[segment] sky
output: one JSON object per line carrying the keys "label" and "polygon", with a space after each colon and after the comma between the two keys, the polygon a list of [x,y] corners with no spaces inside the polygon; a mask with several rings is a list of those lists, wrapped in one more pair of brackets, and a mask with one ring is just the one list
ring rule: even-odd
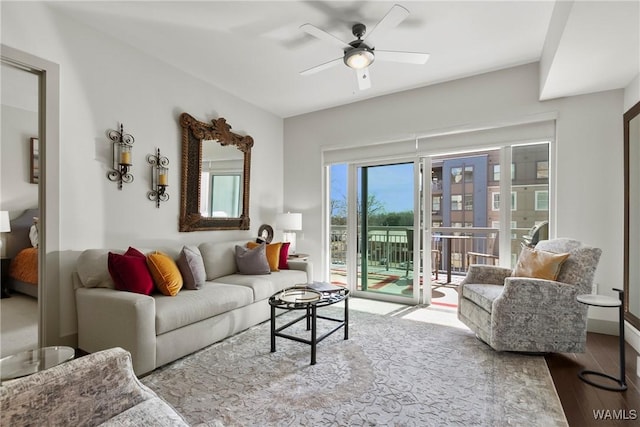
{"label": "sky", "polygon": [[[375,195],[376,199],[384,204],[386,212],[400,212],[413,210],[413,163],[400,164],[369,167],[369,194]],[[347,164],[331,165],[331,198],[340,200],[346,198],[347,178]]]}

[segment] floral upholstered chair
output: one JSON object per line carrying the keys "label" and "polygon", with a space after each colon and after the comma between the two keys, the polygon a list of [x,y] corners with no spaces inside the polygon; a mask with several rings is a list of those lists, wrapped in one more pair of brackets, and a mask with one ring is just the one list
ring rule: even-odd
{"label": "floral upholstered chair", "polygon": [[586,246],[576,240],[561,238],[541,241],[535,246],[535,250],[524,247],[515,270],[491,265],[470,265],[468,272],[459,289],[458,318],[472,330],[483,341],[497,351],[540,352],[584,352],[586,339],[587,306],[576,301],[576,295],[592,293],[592,283],[601,253],[600,249]]}

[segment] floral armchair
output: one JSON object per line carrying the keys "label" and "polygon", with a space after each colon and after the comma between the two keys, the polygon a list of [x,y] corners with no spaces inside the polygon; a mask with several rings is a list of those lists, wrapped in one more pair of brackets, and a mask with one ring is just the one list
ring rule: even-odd
{"label": "floral armchair", "polygon": [[471,265],[459,289],[458,318],[472,330],[483,341],[497,351],[542,352],[584,352],[586,339],[587,306],[576,301],[576,295],[592,293],[592,283],[601,253],[600,249],[586,246],[576,240],[562,238],[542,241],[535,246],[536,251],[570,254],[562,264],[555,280],[526,277],[513,277],[511,269],[489,265]]}

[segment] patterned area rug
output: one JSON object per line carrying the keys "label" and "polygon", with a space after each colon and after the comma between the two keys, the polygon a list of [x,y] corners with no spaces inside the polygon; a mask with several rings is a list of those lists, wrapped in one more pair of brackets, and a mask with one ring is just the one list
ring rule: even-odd
{"label": "patterned area rug", "polygon": [[[348,341],[340,330],[317,345],[317,365],[310,366],[310,346],[277,337],[277,351],[270,354],[269,321],[177,361],[144,377],[142,381],[177,409],[193,425],[220,426],[488,426],[567,426],[566,420],[543,357],[495,352],[475,338],[470,331],[427,323],[377,315],[351,310]],[[342,309],[329,307],[319,310],[320,314],[341,317]],[[304,321],[286,331],[305,336]],[[300,313],[289,312],[277,318],[279,326]],[[334,324],[318,319],[319,332],[329,329]]]}

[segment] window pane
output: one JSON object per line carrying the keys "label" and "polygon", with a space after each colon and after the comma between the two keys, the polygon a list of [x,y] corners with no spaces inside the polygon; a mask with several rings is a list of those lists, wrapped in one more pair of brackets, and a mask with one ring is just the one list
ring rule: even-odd
{"label": "window pane", "polygon": [[495,192],[493,193],[492,194],[492,210],[495,211],[499,211],[500,207],[500,193]]}
{"label": "window pane", "polygon": [[535,191],[535,210],[538,211],[548,211],[549,208],[548,191],[544,190],[546,191]]}
{"label": "window pane", "polygon": [[540,161],[536,162],[536,178],[539,179],[548,179],[549,174],[548,165],[548,161]]}
{"label": "window pane", "polygon": [[472,211],[473,209],[473,194],[466,194],[464,200],[464,209],[468,211]]}
{"label": "window pane", "polygon": [[458,211],[462,210],[462,195],[452,195],[451,198],[451,210],[454,211]]}
{"label": "window pane", "polygon": [[452,182],[455,183],[460,183],[462,180],[462,168],[460,167],[453,167],[451,168],[451,172]]}
{"label": "window pane", "polygon": [[473,166],[465,166],[464,173],[464,182],[468,183],[472,183],[473,181]]}
{"label": "window pane", "polygon": [[493,164],[493,180],[496,181],[500,181],[500,166],[499,164],[495,164],[494,166]]}

